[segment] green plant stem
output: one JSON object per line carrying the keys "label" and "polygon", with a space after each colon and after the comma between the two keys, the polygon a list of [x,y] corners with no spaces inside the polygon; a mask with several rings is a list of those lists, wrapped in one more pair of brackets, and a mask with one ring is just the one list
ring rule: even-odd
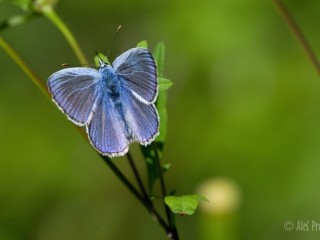
{"label": "green plant stem", "polygon": [[75,38],[69,29],[50,6],[43,11],[43,14],[56,26],[66,39],[69,44],[74,52],[78,59],[81,64],[86,64],[88,63]]}
{"label": "green plant stem", "polygon": [[[157,167],[159,172],[159,176],[162,194],[162,195],[163,200],[166,195],[167,197],[167,192],[163,175],[163,170],[160,161],[157,144],[158,143],[154,142],[152,144],[154,151],[155,155],[155,159]],[[179,238],[177,229],[175,223],[174,216],[167,205],[165,204],[164,203],[165,210],[169,224],[171,231],[172,237],[173,237],[172,239],[178,240]]]}
{"label": "green plant stem", "polygon": [[[150,205],[150,199],[148,198],[144,198],[134,187],[122,173],[114,164],[108,157],[100,155],[101,157],[110,168],[113,172],[128,189],[140,202],[149,212],[155,221],[157,221],[164,229],[167,233],[170,232],[170,228],[159,214],[154,208],[153,205]],[[128,159],[132,157],[131,156],[129,153],[129,155]]]}
{"label": "green plant stem", "polygon": [[110,158],[102,155],[100,155],[100,156],[113,172],[128,189],[141,203],[141,204],[147,208],[149,206],[143,197],[135,188],[129,181],[116,166],[111,160]]}
{"label": "green plant stem", "polygon": [[149,196],[146,191],[140,176],[130,152],[129,151],[126,155],[128,159],[130,165],[132,169],[140,189],[144,198],[143,201],[144,206],[149,210],[149,212],[155,219],[165,230],[169,239],[174,240],[179,240],[177,231],[175,227],[171,227],[169,221],[169,227],[155,209],[151,200]]}
{"label": "green plant stem", "polygon": [[0,36],[0,46],[14,61],[26,74],[32,81],[40,90],[46,97],[51,98],[47,88],[44,82],[43,83],[40,79],[30,68],[22,59],[17,52],[15,52],[13,48]]}
{"label": "green plant stem", "polygon": [[287,9],[286,7],[281,0],[273,0],[274,5],[276,6],[280,14],[283,18],[293,33],[300,43],[302,47],[306,53],[308,57],[309,58],[316,69],[319,75],[320,75],[320,64],[318,59],[316,55],[312,49],[310,45],[304,36],[298,25]]}
{"label": "green plant stem", "polygon": [[149,212],[154,218],[165,230],[169,239],[174,240],[178,240],[178,238],[176,238],[176,235],[172,233],[172,228],[165,223],[165,222],[155,209],[151,200],[150,199],[150,198],[146,191],[142,181],[139,173],[135,164],[132,156],[130,152],[129,151],[126,155],[128,159],[130,165],[132,169],[140,189],[143,197],[144,197],[143,202],[144,206],[149,210]]}
{"label": "green plant stem", "polygon": [[132,157],[130,151],[128,151],[128,153],[126,155],[135,177],[141,192],[143,196],[146,201],[151,206],[153,205],[148,194],[147,193],[144,186],[139,173]]}

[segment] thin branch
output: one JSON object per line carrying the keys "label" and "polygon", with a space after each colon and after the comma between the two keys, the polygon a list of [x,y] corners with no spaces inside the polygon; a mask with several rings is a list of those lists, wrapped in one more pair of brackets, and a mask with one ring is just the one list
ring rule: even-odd
{"label": "thin branch", "polygon": [[126,155],[130,165],[132,169],[140,189],[144,198],[143,203],[145,207],[149,210],[149,212],[154,218],[165,230],[169,239],[174,240],[179,240],[175,238],[172,238],[172,231],[171,227],[167,225],[163,219],[156,210],[153,205],[152,201],[151,201],[149,196],[146,191],[142,181],[140,175],[138,171],[131,155],[129,151]]}
{"label": "thin branch", "polygon": [[110,158],[102,155],[99,155],[110,168],[113,172],[128,189],[133,195],[137,197],[137,198],[141,203],[141,204],[147,208],[149,208],[149,206],[145,199],[144,198],[135,188],[129,181],[116,166],[111,160]]}
{"label": "thin branch", "polygon": [[320,64],[318,59],[315,53],[304,36],[298,25],[287,9],[286,7],[281,0],[273,0],[273,2],[277,8],[280,14],[283,18],[295,36],[298,40],[309,58],[316,69],[319,75],[320,75]]}
{"label": "thin branch", "polygon": [[[162,193],[162,197],[163,199],[166,195],[167,197],[167,192],[163,175],[163,170],[160,161],[157,144],[158,143],[154,142],[152,144],[154,151],[155,155],[155,159],[159,174],[161,189]],[[177,230],[175,224],[174,217],[168,206],[165,204],[164,203],[165,210],[171,231],[171,235],[172,239],[178,240],[179,238]]]}
{"label": "thin branch", "polygon": [[69,29],[59,17],[52,8],[46,8],[42,13],[56,26],[66,39],[69,44],[77,57],[79,59],[80,63],[85,64],[87,63],[87,61],[77,42],[75,38]]}
{"label": "thin branch", "polygon": [[139,187],[142,194],[146,201],[148,201],[148,203],[151,207],[153,205],[151,201],[149,196],[146,191],[141,178],[136,166],[130,152],[130,150],[126,155],[133,172]]}
{"label": "thin branch", "polygon": [[0,46],[15,62],[23,71],[33,82],[40,90],[46,97],[51,98],[48,90],[47,87],[44,82],[40,80],[40,79],[30,68],[22,59],[17,52],[15,52],[13,48],[0,36]]}

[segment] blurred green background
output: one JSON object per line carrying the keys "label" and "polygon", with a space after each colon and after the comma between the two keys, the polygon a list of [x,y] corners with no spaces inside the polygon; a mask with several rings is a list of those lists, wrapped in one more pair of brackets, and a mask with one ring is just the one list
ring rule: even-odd
{"label": "blurred green background", "polygon": [[[205,180],[223,181],[230,189],[221,188],[215,196],[226,196],[222,202],[231,202],[231,208],[219,210],[218,200],[206,193],[215,212],[202,208],[193,217],[176,217],[181,239],[315,239],[320,237],[320,230],[312,229],[312,221],[320,223],[320,146],[320,80],[314,68],[270,1],[242,0],[210,0],[196,1],[184,0],[172,1],[166,0],[106,1],[100,0],[82,1],[59,1],[56,11],[74,33],[88,59],[93,59],[94,51],[106,52],[112,47],[111,59],[135,45],[140,40],[147,39],[151,48],[163,40],[166,47],[165,76],[173,81],[175,85],[168,91],[168,136],[163,157],[163,163],[172,163],[171,169],[166,175],[169,189],[176,189],[178,195],[194,193]],[[165,234],[152,220],[147,213],[122,185],[56,106],[46,99],[30,80],[1,49],[0,54],[1,83],[0,96],[0,240],[34,239],[38,240],[133,239],[165,239]],[[2,35],[44,81],[64,63],[77,64],[77,59],[60,33],[46,18],[40,17],[25,25],[4,31]],[[289,0],[285,2],[318,55],[320,54],[320,1],[312,0],[303,1]],[[6,2],[0,4],[0,21],[23,13],[20,9]],[[125,158],[118,158],[113,161],[133,179]],[[112,44],[116,28],[120,23],[124,28],[113,46]],[[292,221],[294,228],[290,232],[283,228],[286,221]],[[307,232],[298,228],[302,221],[310,226]],[[137,145],[132,144],[136,158],[140,156]],[[141,159],[139,166],[145,174],[145,166]],[[229,190],[235,194],[223,194]]]}

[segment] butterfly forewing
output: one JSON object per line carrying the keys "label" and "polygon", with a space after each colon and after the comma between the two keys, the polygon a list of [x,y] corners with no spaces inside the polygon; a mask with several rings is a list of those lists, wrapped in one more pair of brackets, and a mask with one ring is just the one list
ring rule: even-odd
{"label": "butterfly forewing", "polygon": [[116,58],[112,65],[117,75],[123,80],[123,84],[134,93],[134,96],[140,100],[146,103],[153,103],[157,97],[158,87],[157,80],[156,67],[155,62],[151,54],[148,49],[142,48],[132,48]]}
{"label": "butterfly forewing", "polygon": [[64,113],[75,123],[79,125],[83,125],[90,120],[92,115],[92,111],[96,103],[100,99],[100,94],[97,88],[100,76],[97,70],[90,68],[69,68],[67,69],[63,69],[53,74],[49,77],[48,86],[51,93],[55,102]]}

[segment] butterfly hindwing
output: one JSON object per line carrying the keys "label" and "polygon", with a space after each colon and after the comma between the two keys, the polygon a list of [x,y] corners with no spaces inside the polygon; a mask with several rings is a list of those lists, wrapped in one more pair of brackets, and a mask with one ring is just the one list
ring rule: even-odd
{"label": "butterfly hindwing", "polygon": [[123,84],[129,89],[133,92],[134,96],[143,102],[148,103],[154,103],[157,96],[158,90],[157,76],[156,69],[156,65],[154,60],[151,54],[148,49],[144,48],[132,48],[119,56],[115,60],[112,65],[114,69],[116,74],[123,80]]}
{"label": "butterfly hindwing", "polygon": [[153,141],[159,133],[159,119],[157,111],[154,104],[146,104],[142,102],[133,95],[133,93],[127,90],[123,90],[124,92],[127,91],[123,98],[123,104],[125,113],[125,117],[130,129],[133,136],[133,140],[137,141],[141,144],[146,145]]}
{"label": "butterfly hindwing", "polygon": [[114,103],[108,95],[104,95],[100,100],[97,105],[96,109],[94,113],[91,122],[87,126],[87,132],[89,136],[90,141],[95,148],[101,153],[110,157],[119,156],[124,155],[128,150],[128,141],[126,135],[124,131],[123,121],[120,116],[114,105]]}
{"label": "butterfly hindwing", "polygon": [[83,125],[90,120],[92,111],[100,97],[100,94],[97,88],[100,80],[100,75],[98,71],[94,69],[90,68],[67,68],[56,72],[49,77],[48,83],[49,91],[51,92],[54,101],[59,107],[68,117],[71,120],[78,125]]}

